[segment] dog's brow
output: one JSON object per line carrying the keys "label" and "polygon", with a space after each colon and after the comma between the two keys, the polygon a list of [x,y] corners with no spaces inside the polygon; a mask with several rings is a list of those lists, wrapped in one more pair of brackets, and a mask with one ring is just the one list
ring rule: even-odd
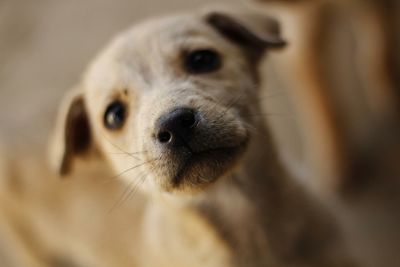
{"label": "dog's brow", "polygon": [[185,28],[184,30],[178,31],[172,35],[172,37],[177,38],[186,38],[190,37],[203,36],[203,34],[199,29],[189,28]]}
{"label": "dog's brow", "polygon": [[139,75],[144,82],[149,85],[150,83],[151,85],[151,76],[152,76],[150,68],[147,64],[141,63],[140,65],[139,63],[138,69]]}

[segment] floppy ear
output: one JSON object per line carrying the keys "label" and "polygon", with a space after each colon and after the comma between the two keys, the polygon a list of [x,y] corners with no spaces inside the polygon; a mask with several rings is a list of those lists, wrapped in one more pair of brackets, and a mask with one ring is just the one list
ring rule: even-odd
{"label": "floppy ear", "polygon": [[281,38],[279,26],[278,22],[270,17],[259,14],[249,13],[243,13],[228,11],[208,11],[205,16],[206,22],[214,28],[218,32],[228,40],[241,47],[249,58],[254,61],[258,61],[264,52],[268,49],[272,49],[283,48],[287,43]]}
{"label": "floppy ear", "polygon": [[72,169],[74,159],[77,157],[87,155],[89,152],[93,142],[92,134],[90,124],[88,117],[82,92],[78,89],[75,89],[67,95],[62,103],[58,116],[50,150],[50,159],[52,164],[61,175],[66,175],[70,173]]}

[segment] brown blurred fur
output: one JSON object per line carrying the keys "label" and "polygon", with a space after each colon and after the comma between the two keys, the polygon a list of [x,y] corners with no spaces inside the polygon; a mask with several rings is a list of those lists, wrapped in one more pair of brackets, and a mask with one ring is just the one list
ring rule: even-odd
{"label": "brown blurred fur", "polygon": [[398,19],[400,8],[398,1],[311,1],[256,1],[270,11],[272,7],[280,19],[285,34],[292,45],[288,50],[269,61],[270,65],[275,71],[276,78],[267,79],[269,88],[283,88],[287,93],[299,123],[299,128],[302,136],[303,152],[310,175],[302,180],[304,186],[325,202],[339,220],[359,258],[363,260],[367,266],[397,266],[400,261],[398,251],[400,247],[400,236],[397,228],[400,222],[398,207],[400,203],[399,162],[400,157],[399,118],[399,84]]}

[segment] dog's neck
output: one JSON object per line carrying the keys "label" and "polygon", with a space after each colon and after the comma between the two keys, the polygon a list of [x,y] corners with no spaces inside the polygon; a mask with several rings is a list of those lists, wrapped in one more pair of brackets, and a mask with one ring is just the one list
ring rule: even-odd
{"label": "dog's neck", "polygon": [[271,138],[262,125],[252,133],[248,149],[241,165],[236,168],[232,173],[222,178],[206,191],[198,195],[187,198],[173,197],[172,201],[167,201],[169,206],[172,202],[172,209],[184,212],[190,211],[210,225],[229,246],[236,246],[234,254],[245,263],[238,265],[253,266],[250,261],[258,261],[257,266],[261,263],[269,264],[275,261],[270,258],[270,254],[264,252],[270,249],[265,236],[270,236],[279,220],[265,220],[272,214],[281,208],[282,203],[285,203],[284,196],[285,180],[283,176],[283,172],[273,146]]}
{"label": "dog's neck", "polygon": [[237,246],[237,253],[244,254],[239,257],[248,263],[242,263],[247,266],[253,266],[249,261],[257,260],[259,265],[262,262],[270,264],[275,261],[267,256],[271,254],[264,252],[271,249],[266,238],[271,235],[276,228],[272,223],[277,220],[270,220],[270,215],[275,216],[274,212],[281,209],[280,204],[285,203],[284,194],[286,179],[283,169],[280,163],[270,135],[266,130],[263,124],[252,132],[251,139],[247,153],[241,165],[229,176],[224,178],[212,188],[202,196],[202,200],[198,206],[199,210],[220,230],[223,236],[228,242]]}

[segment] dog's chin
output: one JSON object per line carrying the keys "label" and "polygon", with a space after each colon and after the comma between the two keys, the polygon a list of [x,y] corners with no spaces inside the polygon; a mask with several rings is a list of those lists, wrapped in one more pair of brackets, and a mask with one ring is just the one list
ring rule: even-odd
{"label": "dog's chin", "polygon": [[246,150],[247,144],[247,140],[236,146],[228,147],[217,147],[198,152],[182,153],[179,155],[167,155],[168,159],[162,160],[166,163],[162,163],[158,166],[157,177],[158,175],[157,183],[161,191],[165,192],[176,193],[193,194],[202,192],[221,178],[232,172],[239,163]]}

